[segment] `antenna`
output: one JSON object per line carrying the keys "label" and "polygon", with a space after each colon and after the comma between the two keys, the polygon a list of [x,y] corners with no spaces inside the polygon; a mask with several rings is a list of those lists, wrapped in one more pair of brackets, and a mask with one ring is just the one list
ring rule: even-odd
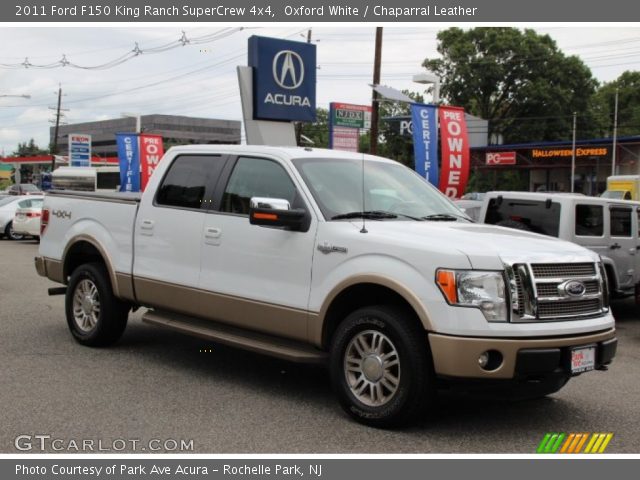
{"label": "antenna", "polygon": [[365,157],[363,152],[362,154],[361,161],[362,183],[362,228],[359,233],[368,233],[368,230],[366,229],[365,208]]}

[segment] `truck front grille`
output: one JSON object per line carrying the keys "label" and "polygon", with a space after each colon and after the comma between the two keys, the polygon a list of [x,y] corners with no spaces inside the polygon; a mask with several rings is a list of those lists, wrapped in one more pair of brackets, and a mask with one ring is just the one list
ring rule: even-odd
{"label": "truck front grille", "polygon": [[[607,311],[603,296],[605,286],[603,282],[601,271],[595,263],[525,264],[513,264],[507,271],[513,277],[509,287],[516,290],[511,296],[513,305],[512,312],[512,322],[529,322],[563,320],[587,318],[600,315]],[[571,294],[567,291],[573,282],[581,282],[584,286],[584,292],[576,296]]]}

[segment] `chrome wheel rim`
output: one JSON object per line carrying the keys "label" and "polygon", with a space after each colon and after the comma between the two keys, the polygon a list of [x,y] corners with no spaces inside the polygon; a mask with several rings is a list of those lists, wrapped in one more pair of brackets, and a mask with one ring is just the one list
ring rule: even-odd
{"label": "chrome wheel rim", "polygon": [[73,316],[76,326],[83,332],[87,333],[92,331],[97,325],[100,313],[100,301],[97,288],[93,281],[86,279],[82,279],[76,286],[73,299]]}
{"label": "chrome wheel rim", "polygon": [[401,372],[399,355],[392,341],[381,332],[373,330],[360,331],[347,345],[344,358],[344,371],[347,384],[356,399],[367,406],[378,407],[386,404],[394,397],[398,390]]}

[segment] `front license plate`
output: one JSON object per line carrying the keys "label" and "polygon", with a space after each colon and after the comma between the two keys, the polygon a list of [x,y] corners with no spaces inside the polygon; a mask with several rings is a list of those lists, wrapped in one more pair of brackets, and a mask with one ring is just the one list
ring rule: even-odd
{"label": "front license plate", "polygon": [[585,347],[577,348],[571,351],[571,373],[575,374],[592,370],[595,368],[596,346],[591,346],[589,347]]}

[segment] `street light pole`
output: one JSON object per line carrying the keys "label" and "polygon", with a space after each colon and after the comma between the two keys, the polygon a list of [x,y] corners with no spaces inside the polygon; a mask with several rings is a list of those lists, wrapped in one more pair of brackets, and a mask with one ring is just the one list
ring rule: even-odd
{"label": "street light pole", "polygon": [[576,119],[577,115],[575,111],[573,114],[573,130],[572,151],[571,174],[571,193],[574,193],[575,170],[576,148]]}
{"label": "street light pole", "polygon": [[613,139],[612,146],[612,169],[611,176],[615,175],[616,159],[617,135],[618,111],[619,90],[617,87],[615,92],[614,115]]}
{"label": "street light pole", "polygon": [[[372,111],[370,135],[370,153],[374,155],[377,154],[378,134],[379,110],[379,95],[375,90],[373,91],[372,106]],[[381,68],[382,37],[383,31],[383,27],[376,27],[375,46],[374,67],[373,76],[373,85],[376,86],[380,84]]]}

